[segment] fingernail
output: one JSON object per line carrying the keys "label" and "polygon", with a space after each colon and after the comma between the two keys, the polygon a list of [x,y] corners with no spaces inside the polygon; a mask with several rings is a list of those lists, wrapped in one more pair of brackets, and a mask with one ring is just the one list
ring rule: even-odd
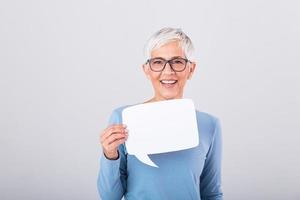
{"label": "fingernail", "polygon": [[129,132],[128,129],[123,130],[127,133]]}
{"label": "fingernail", "polygon": [[126,128],[128,126],[124,124],[123,123],[123,127]]}

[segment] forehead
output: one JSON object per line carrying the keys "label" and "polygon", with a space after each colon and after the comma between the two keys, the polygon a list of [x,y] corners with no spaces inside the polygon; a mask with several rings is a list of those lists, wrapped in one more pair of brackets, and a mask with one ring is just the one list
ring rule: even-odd
{"label": "forehead", "polygon": [[161,57],[167,59],[171,59],[173,57],[185,57],[184,51],[183,50],[181,46],[179,41],[174,41],[167,43],[158,48],[153,50],[151,53],[151,58],[157,57]]}

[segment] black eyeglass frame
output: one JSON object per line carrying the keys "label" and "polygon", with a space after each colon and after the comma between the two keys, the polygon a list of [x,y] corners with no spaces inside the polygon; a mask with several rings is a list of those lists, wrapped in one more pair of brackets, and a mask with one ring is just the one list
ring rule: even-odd
{"label": "black eyeglass frame", "polygon": [[[145,64],[149,64],[151,70],[155,72],[162,72],[165,68],[167,63],[169,63],[169,64],[171,68],[174,72],[181,72],[185,70],[188,62],[191,63],[192,63],[191,61],[186,58],[179,57],[175,57],[168,60],[165,59],[160,57],[156,57],[154,58],[148,59]],[[150,61],[154,59],[161,59],[165,61],[165,63],[162,69],[158,71],[157,70],[153,70],[151,66]],[[171,61],[172,61],[176,59],[183,59],[185,61],[185,65],[183,69],[181,70],[175,70],[172,65]]]}

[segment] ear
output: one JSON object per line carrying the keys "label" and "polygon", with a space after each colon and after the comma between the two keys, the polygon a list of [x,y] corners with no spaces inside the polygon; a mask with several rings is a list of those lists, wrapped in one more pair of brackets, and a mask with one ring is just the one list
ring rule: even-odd
{"label": "ear", "polygon": [[189,65],[188,80],[190,80],[194,72],[196,67],[196,63],[194,62],[190,63]]}
{"label": "ear", "polygon": [[142,64],[143,70],[148,79],[151,80],[150,77],[149,72],[149,68],[147,64],[143,64],[143,66]]}

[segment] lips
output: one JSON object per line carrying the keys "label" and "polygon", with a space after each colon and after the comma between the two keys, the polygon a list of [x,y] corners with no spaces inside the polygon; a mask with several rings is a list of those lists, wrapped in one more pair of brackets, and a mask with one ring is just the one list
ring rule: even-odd
{"label": "lips", "polygon": [[177,80],[171,79],[167,79],[169,80],[161,80],[159,81],[163,84],[173,84],[177,83]]}
{"label": "lips", "polygon": [[173,80],[170,79],[168,80],[160,80],[161,85],[163,88],[172,89],[170,88],[175,88],[177,84],[178,80],[171,79]]}

